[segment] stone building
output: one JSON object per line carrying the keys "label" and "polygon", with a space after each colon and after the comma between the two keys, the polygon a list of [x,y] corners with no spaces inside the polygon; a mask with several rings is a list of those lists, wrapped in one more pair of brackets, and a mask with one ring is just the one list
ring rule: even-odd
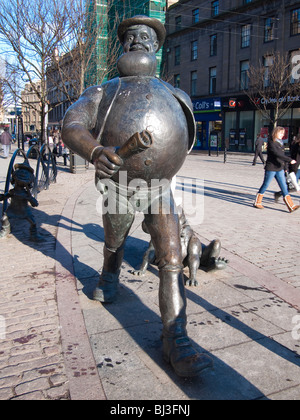
{"label": "stone building", "polygon": [[[247,95],[248,71],[250,65],[259,65],[260,61],[267,69],[270,58],[275,51],[289,54],[290,58],[300,59],[300,2],[291,0],[181,0],[168,8],[166,21],[168,34],[165,46],[165,67],[166,77],[171,83],[187,92],[193,98],[195,117],[198,126],[196,148],[203,149],[214,148],[218,143],[222,148],[228,138],[231,150],[242,151],[253,151],[256,135],[262,130],[268,131],[270,124],[250,101]],[[287,141],[300,130],[300,96],[291,97],[292,105],[278,123],[286,127]]]}
{"label": "stone building", "polygon": [[32,137],[40,134],[41,130],[41,104],[39,100],[38,96],[35,90],[40,91],[41,87],[41,83],[36,81],[35,85],[35,89],[31,84],[26,84],[24,89],[21,94],[22,111],[23,123],[23,128],[25,137],[33,138]]}

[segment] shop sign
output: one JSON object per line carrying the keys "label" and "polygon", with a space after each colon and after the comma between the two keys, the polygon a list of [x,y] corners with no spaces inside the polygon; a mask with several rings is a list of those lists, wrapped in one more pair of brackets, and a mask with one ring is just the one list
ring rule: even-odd
{"label": "shop sign", "polygon": [[210,139],[210,146],[213,147],[217,147],[218,139],[218,135],[214,134],[211,134]]}
{"label": "shop sign", "polygon": [[198,113],[215,112],[220,112],[221,110],[221,102],[220,98],[210,98],[206,99],[193,100],[193,105],[194,113]]}
{"label": "shop sign", "polygon": [[300,101],[300,97],[299,95],[291,96],[290,95],[288,96],[279,98],[271,98],[273,97],[267,98],[256,98],[255,102],[256,102],[257,105],[261,104],[262,105],[266,105],[280,103],[285,103],[298,102]]}

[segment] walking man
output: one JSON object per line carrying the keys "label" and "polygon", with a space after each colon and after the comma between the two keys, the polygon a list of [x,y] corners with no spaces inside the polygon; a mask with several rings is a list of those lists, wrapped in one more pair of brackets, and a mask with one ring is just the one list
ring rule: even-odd
{"label": "walking man", "polygon": [[259,135],[261,134],[258,134],[257,137],[255,144],[255,154],[254,158],[253,163],[252,165],[254,166],[256,165],[256,161],[258,157],[259,157],[264,165],[265,165],[265,162],[262,150],[262,148],[264,144],[264,138]]}

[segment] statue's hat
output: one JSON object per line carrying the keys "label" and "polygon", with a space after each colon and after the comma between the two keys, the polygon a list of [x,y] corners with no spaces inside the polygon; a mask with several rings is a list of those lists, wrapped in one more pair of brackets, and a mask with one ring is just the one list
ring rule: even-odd
{"label": "statue's hat", "polygon": [[128,28],[132,26],[139,25],[145,25],[150,27],[156,32],[159,45],[159,49],[161,48],[165,40],[166,35],[166,31],[164,25],[157,19],[153,18],[143,15],[136,15],[121,22],[118,28],[118,37],[122,45],[124,40],[124,36]]}
{"label": "statue's hat", "polygon": [[34,171],[32,167],[31,169],[31,167],[27,161],[22,162],[24,163],[18,163],[14,165],[14,169],[16,170],[17,169],[24,169],[32,173],[33,175]]}

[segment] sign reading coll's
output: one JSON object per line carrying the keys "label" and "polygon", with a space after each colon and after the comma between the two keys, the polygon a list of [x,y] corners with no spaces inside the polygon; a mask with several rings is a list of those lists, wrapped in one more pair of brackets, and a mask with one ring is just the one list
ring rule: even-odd
{"label": "sign reading coll's", "polygon": [[216,112],[220,112],[221,110],[221,99],[219,98],[210,98],[206,99],[201,99],[195,100],[193,101],[193,105],[194,113],[199,113]]}

